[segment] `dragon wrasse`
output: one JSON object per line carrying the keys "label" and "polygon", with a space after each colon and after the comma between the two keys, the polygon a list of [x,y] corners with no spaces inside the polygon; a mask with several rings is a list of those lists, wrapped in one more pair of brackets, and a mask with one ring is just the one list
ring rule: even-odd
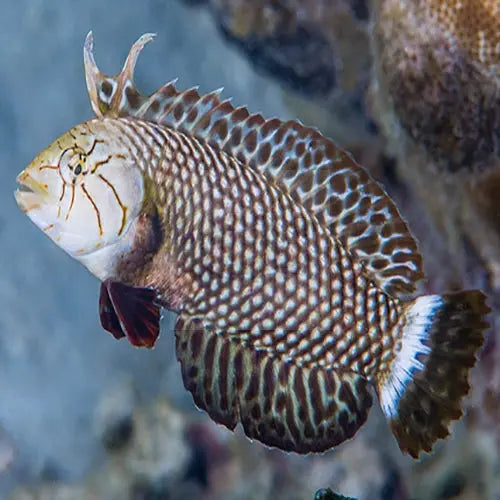
{"label": "dragon wrasse", "polygon": [[95,118],[75,126],[38,155],[18,177],[17,204],[55,243],[88,268],[101,281],[99,310],[102,327],[119,339],[125,337],[135,346],[153,346],[159,334],[162,307],[179,314],[175,326],[176,350],[185,386],[192,394],[196,405],[230,429],[241,423],[247,435],[268,445],[297,453],[322,452],[353,436],[366,419],[371,406],[373,387],[402,451],[417,457],[447,435],[450,421],[461,416],[461,399],[469,392],[468,373],[483,342],[484,318],[489,309],[480,290],[415,297],[417,284],[423,279],[422,260],[415,241],[393,202],[375,180],[345,152],[318,131],[294,121],[268,120],[220,98],[220,91],[200,95],[196,88],[180,92],[172,81],[146,97],[134,86],[133,75],[138,54],[153,35],[143,35],[132,47],[121,73],[111,77],[100,72],[94,60],[91,32],[83,46],[86,80]]}

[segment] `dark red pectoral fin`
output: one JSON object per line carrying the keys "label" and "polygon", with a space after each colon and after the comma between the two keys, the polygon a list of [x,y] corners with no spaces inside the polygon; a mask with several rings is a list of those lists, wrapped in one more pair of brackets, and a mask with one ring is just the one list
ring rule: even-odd
{"label": "dark red pectoral fin", "polygon": [[104,329],[112,334],[117,340],[125,336],[117,316],[110,298],[106,284],[106,282],[102,282],[100,290],[99,307],[99,312],[101,324]]}
{"label": "dark red pectoral fin", "polygon": [[117,339],[126,336],[132,345],[140,347],[153,347],[159,334],[160,328],[160,316],[161,308],[156,302],[156,294],[154,290],[148,288],[132,287],[119,282],[108,279],[101,284],[101,295],[99,303],[101,321],[103,328],[110,332]]}

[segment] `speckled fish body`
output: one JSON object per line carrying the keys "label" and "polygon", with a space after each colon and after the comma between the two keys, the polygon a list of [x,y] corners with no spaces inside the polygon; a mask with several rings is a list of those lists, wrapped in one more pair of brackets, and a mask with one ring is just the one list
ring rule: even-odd
{"label": "speckled fish body", "polygon": [[54,240],[101,280],[100,316],[103,327],[117,338],[126,337],[135,345],[153,346],[159,331],[160,306],[179,314],[175,328],[177,354],[186,388],[191,392],[197,405],[232,430],[240,421],[247,435],[268,445],[302,453],[326,450],[353,436],[366,419],[372,400],[370,386],[374,386],[401,449],[417,457],[421,450],[430,451],[435,440],[447,436],[449,421],[460,417],[460,401],[468,391],[467,373],[483,340],[484,316],[489,310],[480,291],[410,298],[423,275],[417,246],[392,201],[363,168],[319,132],[292,121],[268,120],[220,99],[218,91],[201,96],[195,88],[180,93],[171,82],[146,98],[132,84],[136,57],[150,36],[145,34],[133,47],[121,73],[113,77],[100,73],[93,59],[91,35],[84,50],[87,84],[96,118],[77,126],[39,155],[17,179],[25,188],[15,194],[21,208]]}

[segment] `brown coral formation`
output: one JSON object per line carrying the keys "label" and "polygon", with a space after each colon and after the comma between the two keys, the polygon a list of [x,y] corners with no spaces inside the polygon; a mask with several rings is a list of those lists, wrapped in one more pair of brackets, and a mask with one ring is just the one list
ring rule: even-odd
{"label": "brown coral formation", "polygon": [[499,60],[500,17],[489,17],[498,7],[498,2],[464,0],[464,2],[424,0],[416,2],[403,2],[399,0],[381,0],[376,11],[375,52],[379,84],[387,94],[388,104],[393,106],[399,122],[409,136],[422,146],[438,167],[450,170],[467,169],[491,164],[500,150],[500,79],[492,71]]}
{"label": "brown coral formation", "polygon": [[450,40],[455,40],[456,44],[467,52],[470,59],[489,70],[498,71],[500,62],[500,2],[496,0],[424,0],[419,7],[430,18],[434,18],[440,26],[444,28]]}
{"label": "brown coral formation", "polygon": [[[498,9],[498,2],[464,1],[434,2],[423,0],[414,3],[397,0],[379,0],[376,6],[376,24],[373,43],[375,74],[372,90],[373,110],[388,140],[389,149],[398,157],[398,171],[421,199],[446,237],[452,253],[458,255],[458,272],[463,275],[465,239],[469,242],[490,273],[493,287],[497,286],[500,257],[500,222],[497,196],[492,186],[498,185],[500,162],[500,78],[491,71],[495,58],[488,58],[488,64],[482,62],[484,51],[473,51],[473,33],[486,33],[490,56],[498,39],[498,17],[490,18]],[[464,10],[470,13],[470,23],[464,15]],[[458,170],[460,174],[450,175]]]}
{"label": "brown coral formation", "polygon": [[[433,222],[443,236],[449,258],[446,266],[453,269],[458,281],[454,285],[464,284],[464,280],[478,280],[481,287],[481,270],[489,273],[491,287],[496,288],[499,283],[500,242],[498,198],[493,188],[500,166],[500,80],[459,46],[459,39],[451,40],[446,27],[438,23],[436,11],[428,8],[424,10],[425,2],[403,2],[399,0],[379,0],[375,6],[375,26],[373,42],[374,64],[374,78],[371,89],[372,110],[387,140],[388,152],[396,157],[397,172],[431,215]],[[476,262],[481,261],[472,275],[467,271],[471,250]]]}
{"label": "brown coral formation", "polygon": [[352,91],[360,84],[367,83],[369,75],[368,33],[367,29],[368,11],[365,1],[359,0],[286,0],[277,2],[266,0],[211,0],[211,4],[224,30],[233,42],[237,42],[250,56],[254,63],[259,64],[259,60],[267,60],[267,70],[283,82],[309,95],[330,93],[337,87]]}
{"label": "brown coral formation", "polygon": [[[481,53],[473,51],[470,41],[481,26],[490,26],[479,31],[489,34],[488,42],[491,54],[500,32],[495,28],[500,18],[488,16],[498,11],[498,2],[464,1],[434,2],[423,0],[414,3],[397,0],[379,0],[375,10],[376,24],[373,41],[375,77],[372,87],[373,112],[387,137],[389,150],[398,158],[398,171],[431,213],[435,222],[444,233],[460,275],[464,273],[466,245],[470,245],[485,265],[494,289],[499,285],[500,239],[500,213],[496,191],[500,174],[500,77],[491,72],[491,57],[487,65],[481,61]],[[470,24],[466,23],[463,10],[470,13]]]}
{"label": "brown coral formation", "polygon": [[262,74],[270,75],[280,83],[286,91],[286,98],[295,115],[309,125],[318,126],[328,125],[322,129],[335,137],[338,143],[352,150],[360,149],[361,144],[371,143],[374,150],[379,150],[378,138],[373,129],[372,122],[367,118],[364,99],[365,90],[370,81],[369,20],[368,1],[362,0],[210,0],[210,4],[219,25],[228,40],[239,48]]}
{"label": "brown coral formation", "polygon": [[230,41],[250,56],[251,60],[255,66],[267,73],[278,77],[285,85],[308,94],[324,95],[330,92],[336,85],[336,77],[335,56],[324,34],[320,31],[312,31],[308,25],[308,20],[303,18],[288,2],[270,2],[263,0],[252,2],[245,0],[213,0],[211,4],[218,19],[223,32]]}

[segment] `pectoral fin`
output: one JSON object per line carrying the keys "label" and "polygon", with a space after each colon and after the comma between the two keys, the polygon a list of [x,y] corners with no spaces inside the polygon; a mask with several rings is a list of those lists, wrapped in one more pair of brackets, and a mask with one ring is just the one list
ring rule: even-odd
{"label": "pectoral fin", "polygon": [[118,339],[126,336],[131,344],[138,347],[153,347],[160,332],[161,307],[156,302],[156,295],[154,290],[148,288],[132,287],[111,279],[107,279],[101,283],[101,293],[99,303],[99,310],[102,327]]}
{"label": "pectoral fin", "polygon": [[119,320],[113,306],[107,289],[106,282],[102,282],[101,285],[99,303],[99,312],[101,324],[104,329],[109,332],[118,340],[125,336]]}

